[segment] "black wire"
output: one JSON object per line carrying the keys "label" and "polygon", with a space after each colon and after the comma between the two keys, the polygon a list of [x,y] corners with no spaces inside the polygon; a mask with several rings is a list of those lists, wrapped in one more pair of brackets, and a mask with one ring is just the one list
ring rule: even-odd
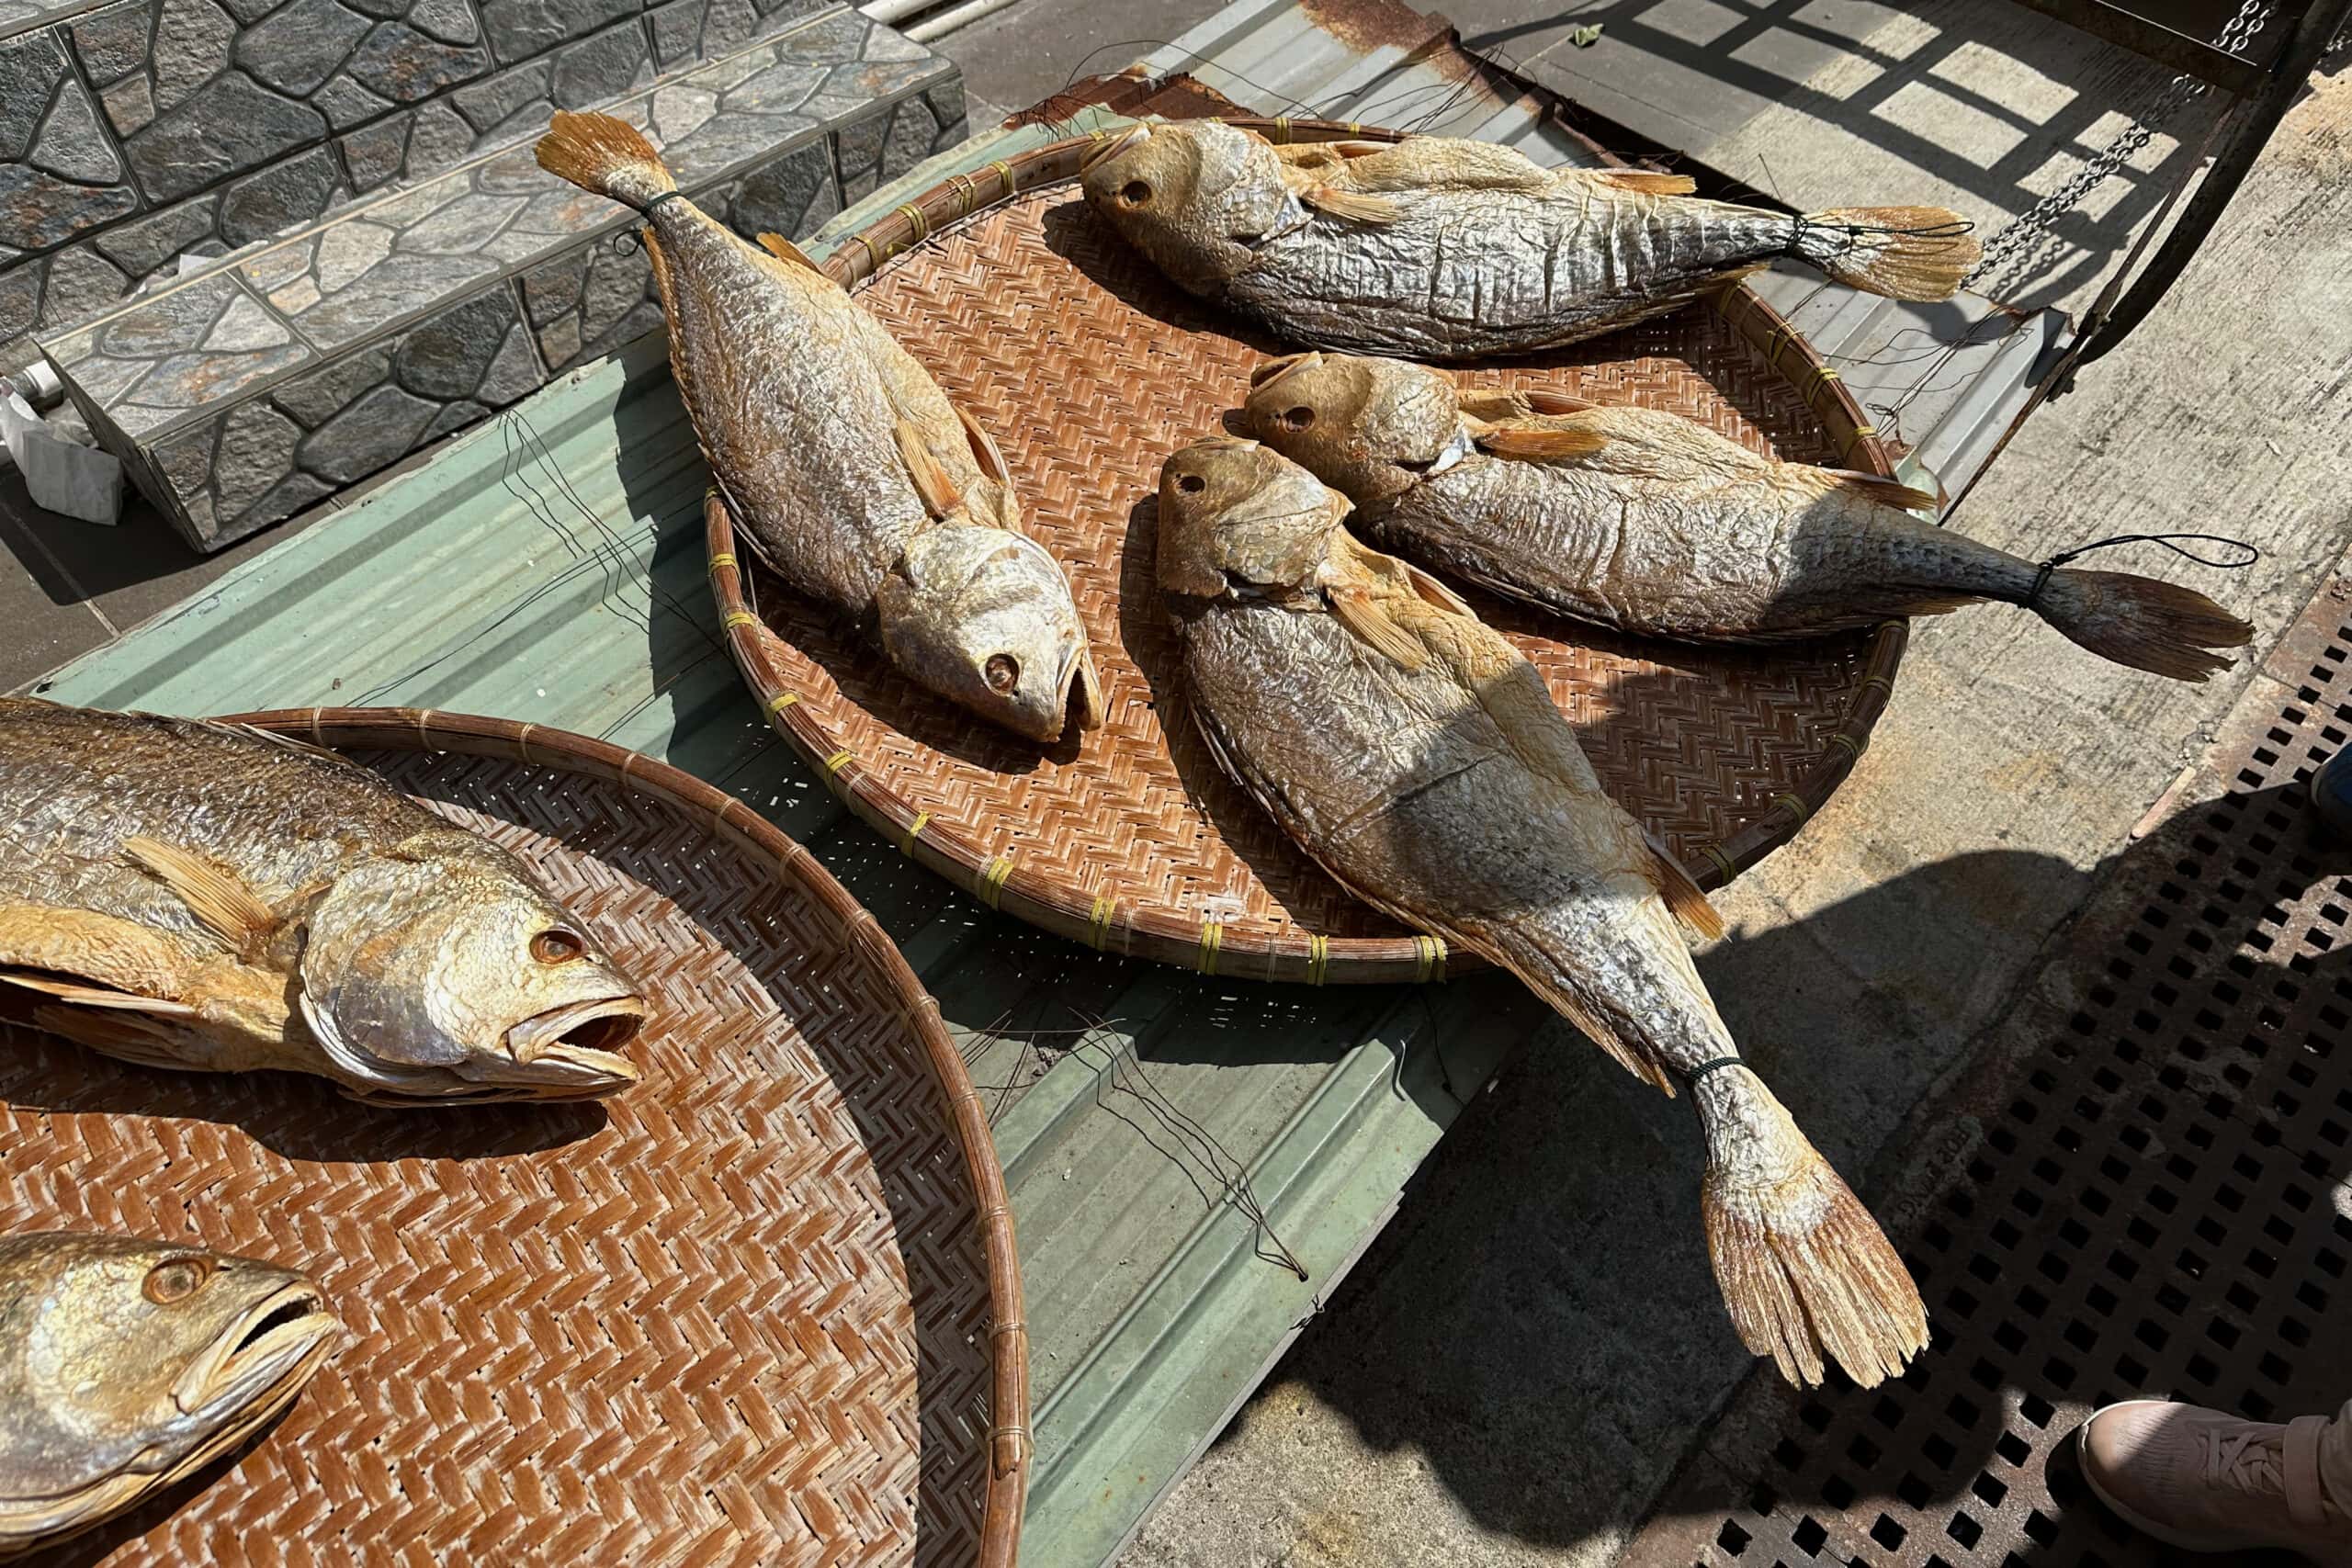
{"label": "black wire", "polygon": [[[2041,562],[2035,581],[2022,604],[2032,608],[2053,573],[2067,563],[2098,550],[2132,543],[2154,543],[2194,562],[2221,570],[2245,570],[2261,559],[2261,550],[2246,541],[2204,533],[2135,534],[2113,536],[2061,552]],[[2242,558],[2216,559],[2182,547],[2177,540],[2192,540],[2215,544],[2244,554]]]}

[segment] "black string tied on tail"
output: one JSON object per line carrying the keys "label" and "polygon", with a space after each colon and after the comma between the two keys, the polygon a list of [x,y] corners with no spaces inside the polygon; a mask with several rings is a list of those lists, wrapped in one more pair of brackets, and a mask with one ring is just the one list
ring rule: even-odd
{"label": "black string tied on tail", "polygon": [[1690,1069],[1686,1076],[1686,1082],[1694,1087],[1702,1079],[1712,1073],[1731,1067],[1747,1066],[1742,1058],[1736,1056],[1720,1056],[1706,1061]]}
{"label": "black string tied on tail", "polygon": [[[2098,550],[2132,543],[2154,543],[2196,563],[2222,570],[2245,570],[2261,559],[2261,550],[2246,541],[2205,533],[2173,533],[2169,534],[2137,534],[2113,536],[2058,553],[2041,562],[2032,586],[2021,605],[2033,609],[2054,572],[2075,559]],[[2176,540],[2209,543],[2240,554],[2236,558],[2216,558],[2184,547]]]}
{"label": "black string tied on tail", "polygon": [[[635,229],[626,229],[614,238],[614,249],[616,254],[626,256],[634,254],[643,249],[643,242]],[[666,201],[684,198],[686,194],[683,190],[673,189],[656,196],[636,209],[640,217],[650,219],[657,208]]]}

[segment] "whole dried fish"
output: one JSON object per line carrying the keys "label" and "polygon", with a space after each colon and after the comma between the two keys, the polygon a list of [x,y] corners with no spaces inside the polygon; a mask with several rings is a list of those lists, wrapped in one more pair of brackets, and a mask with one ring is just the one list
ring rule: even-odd
{"label": "whole dried fish", "polygon": [[342,1327],[301,1274],[270,1264],[185,1246],[101,1235],[45,1232],[0,1237],[0,1557],[14,1556],[79,1532],[184,1480],[234,1449],[289,1404],[322,1362]]}
{"label": "whole dried fish", "polygon": [[1246,417],[1261,437],[1351,498],[1368,538],[1422,565],[1581,620],[1629,631],[1699,640],[1779,642],[1991,601],[2024,605],[2080,647],[2130,667],[2197,682],[2228,663],[2207,649],[2246,645],[2253,628],[2197,591],[2127,573],[2041,568],[1912,514],[1936,509],[1936,498],[1877,477],[1770,459],[1681,416],[1634,407],[1600,407],[1553,393],[1462,392],[1443,372],[1395,360],[1309,354],[1271,362],[1257,371]]}
{"label": "whole dried fish", "polygon": [[1781,256],[1795,257],[1859,289],[1911,300],[1949,298],[1978,256],[1957,214],[1928,206],[1840,209],[1798,217],[1695,197],[1688,177],[1631,170],[1544,169],[1513,150],[1475,141],[1418,136],[1397,143],[1329,142],[1277,147],[1253,133],[1210,120],[1137,125],[1094,152],[1081,177],[1087,200],[1176,283],[1303,344],[1439,360],[1564,345],[1673,309]]}
{"label": "whole dried fish", "polygon": [[1741,1339],[1794,1381],[1819,1382],[1826,1354],[1864,1386],[1894,1374],[1926,1343],[1925,1310],[1902,1264],[1871,1218],[1739,1055],[1677,931],[1677,916],[1710,935],[1722,924],[1689,877],[1607,796],[1534,669],[1431,577],[1356,543],[1341,525],[1348,502],[1278,454],[1253,442],[1220,437],[1180,450],[1162,468],[1157,576],[1179,634],[1187,705],[1211,751],[1301,848],[1353,893],[1402,921],[1506,967],[1637,1076],[1671,1094],[1679,1078],[1690,1084],[1709,1156],[1701,1204],[1716,1277]]}
{"label": "whole dried fish", "polygon": [[611,1093],[640,1076],[618,1049],[637,1033],[646,1008],[640,990],[505,851],[415,805],[371,772],[335,755],[260,732],[208,722],[69,707],[32,699],[0,698],[0,999],[17,1016],[114,1057],[193,1072],[280,1068],[332,1077],[352,1098],[381,1105],[576,1099]]}
{"label": "whole dried fish", "polygon": [[913,682],[1025,737],[1048,741],[1063,734],[1075,698],[1081,729],[1102,723],[1104,693],[1066,578],[1045,548],[1021,533],[1021,513],[1001,451],[886,330],[784,238],[766,234],[756,250],[684,198],[653,149],[632,126],[606,115],[558,113],[536,151],[540,164],[561,178],[639,209],[669,324],[673,372],[709,465],[752,550],[792,588],[878,637],[890,660]]}

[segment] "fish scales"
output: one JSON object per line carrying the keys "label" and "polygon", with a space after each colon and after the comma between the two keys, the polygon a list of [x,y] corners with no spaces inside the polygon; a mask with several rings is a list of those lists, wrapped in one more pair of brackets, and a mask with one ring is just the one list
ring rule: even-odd
{"label": "fish scales", "polygon": [[1254,374],[1244,414],[1250,429],[1356,502],[1358,525],[1372,541],[1431,569],[1580,620],[1631,632],[1711,641],[1772,643],[1853,629],[1988,600],[2027,606],[2070,639],[2105,658],[2177,678],[2199,681],[2227,662],[2209,649],[2244,646],[2253,628],[2195,591],[2132,575],[2041,567],[1925,520],[1938,499],[1883,478],[1767,458],[1688,418],[1635,406],[1600,407],[1545,391],[1462,390],[1442,371],[1404,361],[1311,352],[1271,362]]}
{"label": "fish scales", "polygon": [[1251,132],[1211,121],[1138,124],[1090,156],[1080,178],[1088,202],[1176,283],[1304,343],[1431,359],[1528,352],[1574,342],[1677,308],[1781,255],[1799,258],[1855,288],[1910,299],[1949,298],[1978,254],[1957,214],[1929,207],[1839,209],[1803,216],[1698,198],[1688,177],[1638,170],[1544,169],[1510,149],[1445,137],[1276,146]]}
{"label": "fish scales", "polygon": [[1502,964],[1640,1077],[1668,1092],[1687,1081],[1710,1156],[1700,1207],[1719,1284],[1741,1339],[1796,1382],[1817,1382],[1830,1359],[1864,1385],[1895,1374],[1927,1342],[1924,1306],[1884,1235],[1740,1055],[1677,930],[1678,917],[1715,936],[1723,926],[1694,884],[1605,793],[1534,668],[1432,578],[1355,543],[1342,525],[1348,502],[1266,446],[1220,437],[1196,443],[1167,459],[1159,495],[1157,575],[1180,641],[1184,705],[1212,754],[1300,848],[1359,897],[1411,926]]}
{"label": "fish scales", "polygon": [[859,632],[914,682],[1032,740],[1057,739],[1074,714],[1081,730],[1103,722],[1105,694],[1068,581],[1053,557],[1021,531],[1021,511],[995,442],[958,411],[924,368],[836,282],[779,235],[763,235],[755,248],[682,197],[658,154],[637,129],[609,115],[558,113],[535,151],[549,173],[639,210],[669,327],[673,374],[712,472],[749,548],[798,594]]}

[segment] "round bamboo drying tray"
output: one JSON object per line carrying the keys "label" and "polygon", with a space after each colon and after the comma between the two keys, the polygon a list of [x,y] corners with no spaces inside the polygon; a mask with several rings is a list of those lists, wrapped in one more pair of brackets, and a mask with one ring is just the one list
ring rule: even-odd
{"label": "round bamboo drying tray", "polygon": [[87,1228],[198,1242],[306,1269],[346,1324],[346,1337],[279,1427],[225,1466],[58,1550],[62,1560],[129,1563],[513,1562],[1012,1565],[1028,1457],[1025,1330],[1007,1194],[978,1097],[933,1002],[872,918],[800,846],[730,796],[664,764],[598,740],[503,720],[394,709],[322,709],[242,716],[241,721],[347,751],[416,798],[519,854],[649,988],[653,1009],[632,1051],[645,1079],[606,1101],[528,1108],[376,1110],[344,1100],[325,1080],[281,1074],[184,1075],[130,1067],[47,1035],[0,1025],[0,1230]]}
{"label": "round bamboo drying tray", "polygon": [[[1094,947],[1235,976],[1324,983],[1431,979],[1472,962],[1359,906],[1298,852],[1213,764],[1182,714],[1170,636],[1153,590],[1153,502],[1160,461],[1238,407],[1251,367],[1293,346],[1266,338],[1166,281],[1086,209],[1073,178],[1100,133],[1054,143],[944,183],[842,244],[826,264],[999,441],[1013,470],[1031,533],[1065,563],[1109,691],[1104,728],[1042,750],[910,685],[876,652],[753,569],[717,494],[706,502],[711,578],[732,654],[766,716],[859,815],[910,855],[998,908]],[[1720,886],[1792,836],[1847,776],[1884,705],[1906,640],[1906,625],[1769,649],[1706,648],[1615,637],[1473,592],[1464,596],[1537,664],[1613,796],[1665,840],[1703,887]],[[1759,452],[1891,476],[1889,452],[1830,367],[1761,299],[1741,284],[1689,310],[1561,352],[1463,369],[1470,385],[1540,386],[1693,416]],[[1328,122],[1236,120],[1282,141],[1399,135]]]}

